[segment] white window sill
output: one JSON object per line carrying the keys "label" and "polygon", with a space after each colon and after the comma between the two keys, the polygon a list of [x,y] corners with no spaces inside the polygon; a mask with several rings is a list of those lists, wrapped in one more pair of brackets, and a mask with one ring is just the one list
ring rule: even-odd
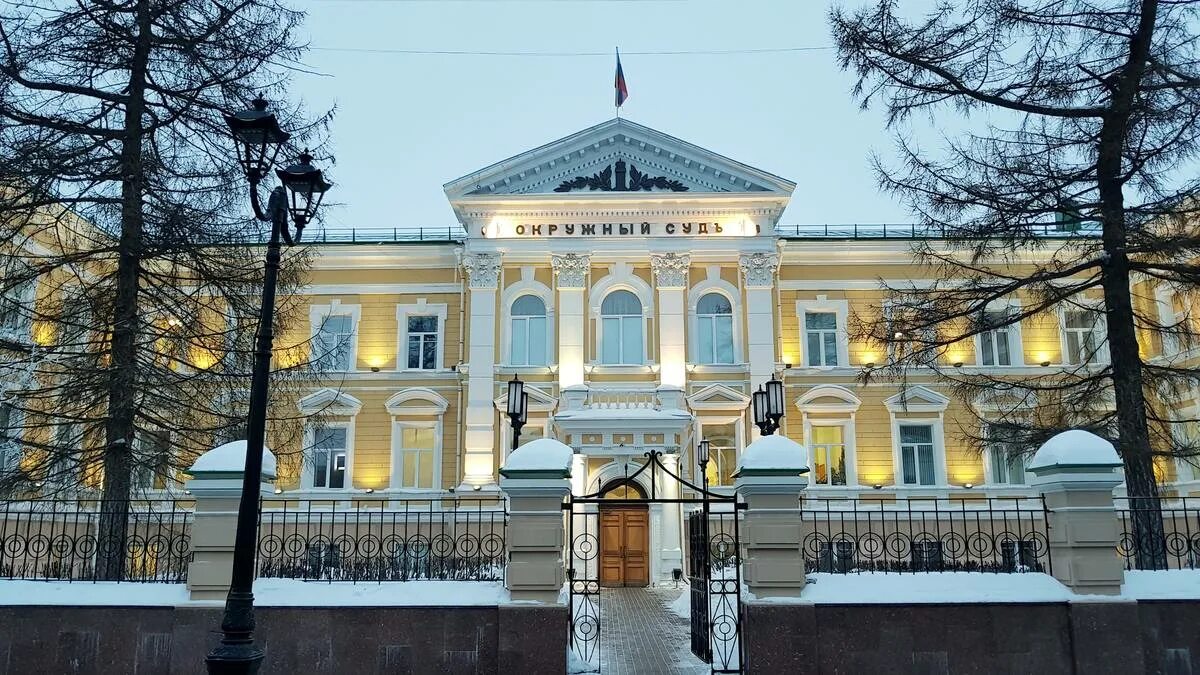
{"label": "white window sill", "polygon": [[512,365],[502,364],[495,367],[494,372],[504,374],[539,375],[548,375],[557,372],[557,366],[519,365]]}
{"label": "white window sill", "polygon": [[586,369],[588,373],[603,374],[633,374],[658,373],[658,365],[653,363],[648,364],[589,364]]}
{"label": "white window sill", "polygon": [[735,364],[695,364],[689,366],[689,371],[695,373],[708,374],[744,373],[749,371],[749,364],[743,363]]}

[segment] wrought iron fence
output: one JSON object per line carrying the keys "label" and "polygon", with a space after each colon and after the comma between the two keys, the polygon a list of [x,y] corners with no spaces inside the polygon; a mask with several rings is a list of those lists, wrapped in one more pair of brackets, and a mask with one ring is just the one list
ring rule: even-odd
{"label": "wrought iron fence", "polygon": [[257,576],[329,581],[400,581],[424,579],[491,581],[503,579],[507,514],[503,497],[474,498],[378,499],[281,501],[264,499],[260,509]]}
{"label": "wrought iron fence", "polygon": [[808,570],[827,573],[963,571],[1006,573],[1051,571],[1045,504],[1040,497],[953,500],[916,498],[880,499],[856,498],[803,498],[801,519],[804,530],[804,554]]}
{"label": "wrought iron fence", "polygon": [[1117,551],[1124,561],[1126,569],[1200,569],[1200,498],[1183,497],[1170,499],[1149,497],[1120,497],[1115,500],[1121,532]]}
{"label": "wrought iron fence", "polygon": [[190,537],[193,518],[192,503],[173,500],[109,500],[78,498],[60,499],[15,500],[0,502],[0,578],[75,581],[122,581],[179,583],[186,580],[187,566],[191,559]]}
{"label": "wrought iron fence", "polygon": [[[941,239],[956,237],[967,237],[978,238],[977,234],[951,227],[908,223],[889,223],[867,224],[852,223],[846,224],[778,225],[775,232],[782,237],[792,239]],[[1031,236],[1049,239],[1088,237],[1099,236],[1100,230],[1096,223],[1085,222],[1076,224],[1056,224],[1030,225],[1028,231]]]}

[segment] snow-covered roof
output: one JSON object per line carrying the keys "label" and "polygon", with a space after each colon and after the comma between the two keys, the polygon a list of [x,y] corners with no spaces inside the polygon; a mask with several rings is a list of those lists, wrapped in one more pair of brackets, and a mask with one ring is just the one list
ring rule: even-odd
{"label": "snow-covered roof", "polygon": [[[203,473],[240,473],[244,471],[247,446],[247,440],[237,440],[217,447],[201,455],[192,465],[188,472],[192,474]],[[274,478],[277,474],[277,465],[276,456],[265,446],[262,453],[262,475]]]}
{"label": "snow-covered roof", "polygon": [[806,447],[782,435],[763,436],[746,447],[738,460],[738,471],[746,470],[755,471],[783,471],[801,473],[808,471],[809,452]]}
{"label": "snow-covered roof", "polygon": [[569,473],[573,452],[570,447],[554,439],[542,438],[531,442],[519,447],[508,456],[501,469],[501,473],[507,476],[507,472],[536,472]]}
{"label": "snow-covered roof", "polygon": [[1030,471],[1058,466],[1063,467],[1101,467],[1108,468],[1122,465],[1122,463],[1112,443],[1090,432],[1078,429],[1073,429],[1059,433],[1047,441],[1039,448],[1028,467]]}

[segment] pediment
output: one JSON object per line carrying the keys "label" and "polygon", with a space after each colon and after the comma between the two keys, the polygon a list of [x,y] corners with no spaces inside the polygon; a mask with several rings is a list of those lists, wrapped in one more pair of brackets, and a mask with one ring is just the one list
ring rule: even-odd
{"label": "pediment", "polygon": [[613,119],[505,160],[448,183],[444,187],[446,195],[453,202],[461,198],[509,195],[573,195],[671,193],[761,193],[790,196],[794,183],[625,119]]}
{"label": "pediment", "polygon": [[748,405],[750,400],[749,396],[726,385],[720,384],[712,384],[687,397],[688,404],[694,409],[743,409]]}
{"label": "pediment", "polygon": [[891,412],[937,412],[944,411],[950,402],[949,398],[924,386],[911,386],[886,399],[884,403]]}
{"label": "pediment", "polygon": [[332,415],[355,415],[362,409],[362,402],[350,394],[330,388],[322,388],[302,398],[297,402],[297,406],[300,411],[307,415],[322,413]]}
{"label": "pediment", "polygon": [[[559,400],[551,396],[541,389],[537,387],[526,384],[523,390],[527,393],[529,400],[529,410],[536,412],[548,412],[553,411]],[[496,409],[502,412],[507,411],[507,393],[495,398],[493,402]]]}
{"label": "pediment", "polygon": [[391,396],[385,403],[385,409],[392,415],[439,415],[444,413],[448,407],[448,401],[442,396],[433,390],[423,387],[416,387],[403,390]]}
{"label": "pediment", "polygon": [[813,387],[802,394],[796,401],[796,407],[802,411],[809,412],[854,412],[861,406],[861,399],[850,390],[840,385],[819,385]]}

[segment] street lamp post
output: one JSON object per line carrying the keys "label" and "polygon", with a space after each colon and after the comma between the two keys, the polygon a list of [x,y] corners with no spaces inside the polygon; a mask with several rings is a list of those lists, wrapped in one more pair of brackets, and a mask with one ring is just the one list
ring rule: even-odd
{"label": "street lamp post", "polygon": [[[253,108],[226,117],[226,121],[239,147],[239,159],[250,185],[250,198],[256,219],[272,225],[266,256],[262,298],[255,346],[250,403],[247,422],[247,447],[236,529],[231,583],[221,624],[222,638],[220,644],[206,656],[207,671],[212,675],[251,675],[257,672],[265,655],[254,643],[253,634],[255,626],[253,607],[254,556],[257,545],[257,517],[269,389],[270,360],[272,355],[274,306],[282,243],[290,246],[300,240],[304,227],[312,220],[324,194],[331,186],[311,163],[312,157],[306,151],[300,155],[299,162],[276,172],[281,184],[272,190],[265,210],[261,207],[258,187],[263,178],[267,177],[281,146],[291,136],[280,129],[274,115],[266,110],[268,103],[259,96],[253,102]],[[289,217],[296,227],[294,237],[290,229]]]}
{"label": "street lamp post", "polygon": [[[696,459],[700,470],[702,491],[701,497],[702,501],[702,514],[701,537],[705,547],[710,546],[709,530],[710,506],[709,483],[707,473],[707,465],[710,459],[710,441],[706,439],[700,441],[697,447]],[[710,575],[711,561],[702,572],[705,588],[704,592],[708,593],[710,589]],[[707,551],[703,559],[710,560]],[[693,556],[693,560],[698,559]],[[693,574],[697,573],[693,570]]]}
{"label": "street lamp post", "polygon": [[512,426],[512,439],[511,448],[514,452],[518,447],[521,430],[527,421],[528,409],[528,394],[524,390],[524,384],[515,374],[513,380],[509,381],[506,405],[506,411]]}
{"label": "street lamp post", "polygon": [[784,390],[782,381],[774,377],[752,394],[752,403],[753,421],[763,436],[771,435],[780,428],[780,421],[784,416]]}

